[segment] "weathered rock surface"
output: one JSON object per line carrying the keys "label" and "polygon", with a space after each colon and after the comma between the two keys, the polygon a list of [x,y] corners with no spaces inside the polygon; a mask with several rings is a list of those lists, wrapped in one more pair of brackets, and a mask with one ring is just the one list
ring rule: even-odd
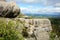
{"label": "weathered rock surface", "polygon": [[5,17],[10,18],[14,18],[19,15],[20,11],[20,9],[15,2],[5,2],[5,0],[0,0],[0,17]]}
{"label": "weathered rock surface", "polygon": [[[25,27],[27,27],[27,32],[29,36],[25,39],[27,40],[49,40],[50,38],[49,37],[49,33],[52,29],[52,27],[49,19],[25,19],[21,18],[18,20],[24,21],[25,21]],[[24,20],[22,20],[22,19],[23,19]]]}
{"label": "weathered rock surface", "polygon": [[[18,31],[22,32],[24,27],[28,28],[26,30],[28,34],[27,33],[28,36],[24,39],[27,40],[49,40],[50,39],[49,36],[49,32],[52,30],[50,20],[48,19],[30,19],[18,18],[11,19],[7,18],[0,18],[0,22],[2,20],[6,22],[8,25],[9,20],[10,21],[14,22],[14,25]],[[24,23],[25,24],[22,23],[23,21]],[[18,23],[18,27],[17,25]],[[25,34],[25,33],[24,32],[24,34]]]}

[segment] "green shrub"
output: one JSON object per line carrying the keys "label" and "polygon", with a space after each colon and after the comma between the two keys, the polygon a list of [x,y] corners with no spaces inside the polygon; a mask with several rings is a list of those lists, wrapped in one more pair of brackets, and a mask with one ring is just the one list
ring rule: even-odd
{"label": "green shrub", "polygon": [[56,33],[52,32],[50,32],[50,40],[54,40],[56,36]]}
{"label": "green shrub", "polygon": [[[55,33],[56,34],[58,38],[60,38],[60,18],[50,18],[50,19],[52,26],[53,31],[52,29],[53,32],[52,34],[54,34],[52,35],[51,35],[52,37]],[[59,40],[60,40],[60,39],[59,39]]]}
{"label": "green shrub", "polygon": [[57,34],[59,38],[60,34],[60,18],[52,18],[50,19],[51,21],[53,31],[52,29],[52,31],[56,33],[56,36]]}
{"label": "green shrub", "polygon": [[11,20],[8,22],[4,21],[6,20],[1,20],[0,18],[0,40],[24,40],[23,36],[22,35],[18,30],[16,30],[17,25],[16,25],[15,21]]}

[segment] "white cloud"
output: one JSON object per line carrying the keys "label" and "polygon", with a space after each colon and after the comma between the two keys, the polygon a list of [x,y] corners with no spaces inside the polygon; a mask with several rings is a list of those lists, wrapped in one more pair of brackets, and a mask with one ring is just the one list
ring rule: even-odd
{"label": "white cloud", "polygon": [[60,0],[47,0],[47,5],[53,5],[55,7],[60,7]]}
{"label": "white cloud", "polygon": [[[45,4],[46,2],[46,0],[9,0],[9,1],[13,1],[17,2],[22,3],[34,4],[41,4],[39,3]],[[8,0],[7,0],[7,1],[8,1]]]}
{"label": "white cloud", "polygon": [[24,13],[37,13],[38,11],[38,9],[36,8],[24,7],[20,7],[21,11]]}
{"label": "white cloud", "polygon": [[[39,4],[48,5],[52,5],[56,7],[59,6],[60,8],[60,0],[9,0],[9,1],[13,1],[17,2],[22,3],[34,4]],[[8,1],[8,0],[7,0],[7,1]]]}
{"label": "white cloud", "polygon": [[41,1],[39,0],[21,0],[21,2],[26,3],[32,4],[39,3]]}
{"label": "white cloud", "polygon": [[53,5],[56,7],[60,7],[60,3],[57,3]]}
{"label": "white cloud", "polygon": [[22,0],[22,2],[29,3],[31,3],[35,1],[33,0]]}
{"label": "white cloud", "polygon": [[60,7],[55,7],[51,8],[47,7],[43,8],[40,8],[36,7],[38,8],[30,7],[20,7],[22,12],[25,13],[45,13],[49,12],[47,13],[54,12],[60,12]]}
{"label": "white cloud", "polygon": [[42,0],[29,0],[31,1],[24,0],[26,1],[22,0],[26,3],[41,3],[45,5],[51,5],[55,7],[47,7],[49,6],[42,8],[38,8],[40,7],[35,8],[34,6],[24,7],[26,8],[21,7],[23,8],[22,12],[33,13],[40,13],[53,12],[60,12],[60,0],[44,0],[46,1]]}
{"label": "white cloud", "polygon": [[48,8],[42,9],[46,12],[60,12],[60,8],[56,7],[57,8]]}

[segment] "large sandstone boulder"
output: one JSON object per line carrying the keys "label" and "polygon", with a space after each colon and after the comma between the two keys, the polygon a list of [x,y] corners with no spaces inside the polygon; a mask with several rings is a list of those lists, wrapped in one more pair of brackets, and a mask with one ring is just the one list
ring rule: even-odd
{"label": "large sandstone boulder", "polygon": [[2,17],[13,18],[19,15],[20,11],[20,9],[15,2],[10,2],[0,1],[0,17]]}

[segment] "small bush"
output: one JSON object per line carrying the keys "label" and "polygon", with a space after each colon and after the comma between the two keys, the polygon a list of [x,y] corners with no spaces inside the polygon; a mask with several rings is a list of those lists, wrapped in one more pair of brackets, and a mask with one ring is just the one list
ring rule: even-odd
{"label": "small bush", "polygon": [[52,32],[50,32],[50,40],[54,40],[56,36],[56,33]]}
{"label": "small bush", "polygon": [[24,40],[24,39],[21,33],[17,30],[16,29],[17,26],[14,20],[13,22],[12,20],[8,22],[7,22],[4,20],[0,20],[0,40]]}
{"label": "small bush", "polygon": [[50,18],[51,23],[52,25],[52,29],[53,33],[51,33],[51,36],[53,36],[52,38],[54,38],[54,36],[53,35],[56,34],[59,40],[60,40],[60,18]]}

